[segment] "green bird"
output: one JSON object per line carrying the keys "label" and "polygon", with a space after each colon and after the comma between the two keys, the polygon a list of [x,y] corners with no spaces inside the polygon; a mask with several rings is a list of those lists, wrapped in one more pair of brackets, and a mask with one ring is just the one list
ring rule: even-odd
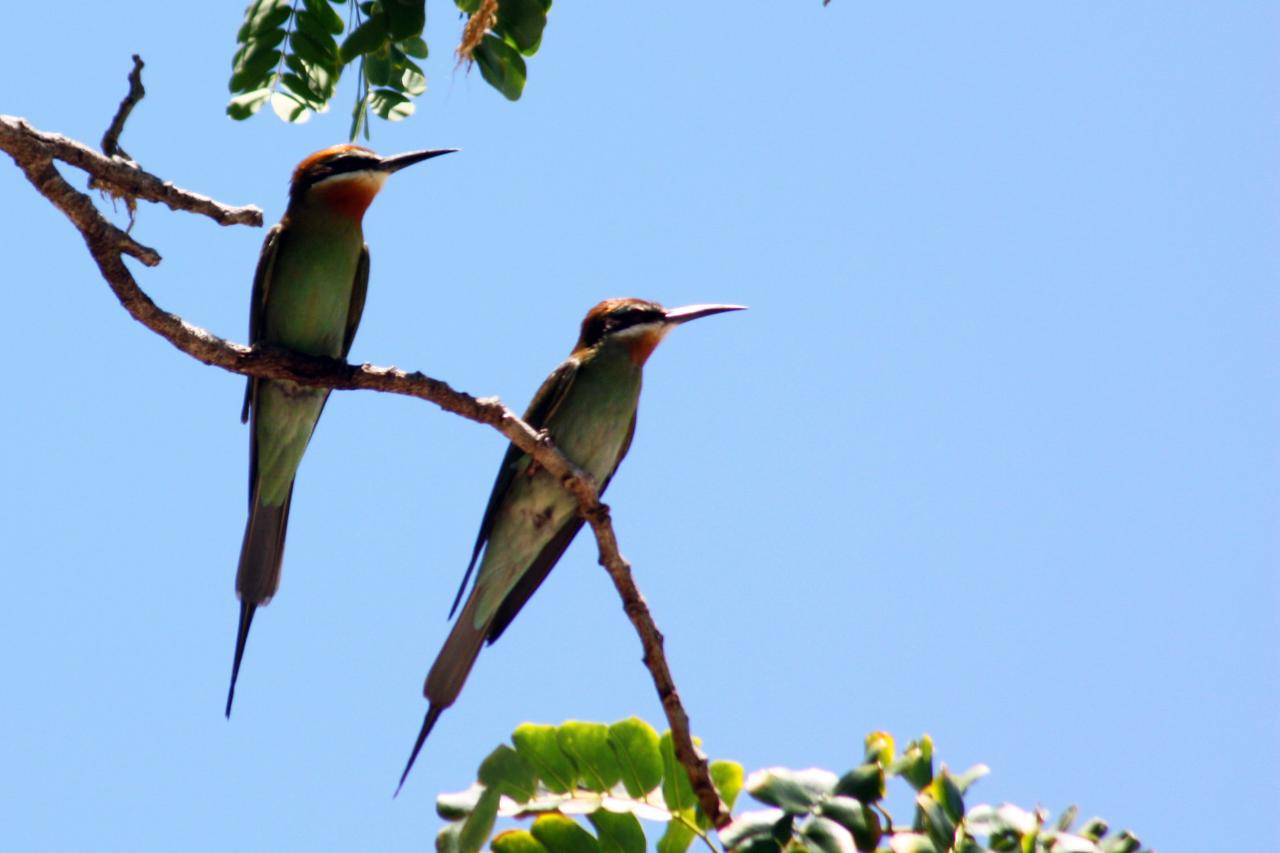
{"label": "green bird", "polygon": [[[451,611],[453,617],[483,549],[474,586],[424,683],[429,708],[399,783],[401,788],[439,715],[455,702],[484,642],[494,643],[545,579],[584,523],[574,498],[527,455],[512,444],[503,459],[482,520],[473,553]],[[630,298],[603,301],[588,311],[573,353],[543,382],[523,418],[534,429],[544,430],[565,456],[596,479],[602,495],[633,440],[644,363],[668,332],[683,322],[744,307],[733,305],[695,305],[669,310],[654,302]]]}
{"label": "green bird", "polygon": [[[369,252],[362,233],[362,217],[388,177],[397,170],[456,149],[422,150],[386,157],[357,146],[342,143],[305,157],[293,173],[286,213],[266,236],[254,277],[250,321],[250,343],[282,346],[308,355],[347,358],[364,307],[369,274]],[[257,607],[268,603],[278,588],[294,478],[329,393],[290,382],[249,378],[241,419],[250,422],[249,511],[236,579],[240,613],[226,713],[229,718],[247,636]]]}

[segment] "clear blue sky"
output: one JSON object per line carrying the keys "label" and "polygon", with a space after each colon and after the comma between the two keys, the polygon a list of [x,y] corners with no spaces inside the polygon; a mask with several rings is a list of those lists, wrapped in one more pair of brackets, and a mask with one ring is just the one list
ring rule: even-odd
{"label": "clear blue sky", "polygon": [[[708,753],[746,764],[848,767],[866,730],[932,734],[952,766],[991,765],[974,797],[1098,813],[1165,852],[1276,848],[1280,479],[1279,12],[1274,3],[899,4],[812,3],[556,4],[523,101],[511,105],[449,56],[461,24],[447,2],[429,8],[430,90],[409,122],[373,126],[378,151],[457,145],[465,151],[395,176],[365,220],[373,261],[370,298],[352,358],[418,369],[520,408],[572,345],[582,313],[606,296],[747,303],[753,310],[681,328],[650,361],[637,440],[610,493],[621,543],[660,622],[680,689]],[[499,435],[412,400],[349,392],[331,400],[299,475],[281,592],[255,623],[232,720],[221,717],[236,617],[233,579],[244,520],[248,432],[238,423],[242,380],[196,363],[128,319],[99,278],[73,229],[5,161],[0,163],[0,231],[6,239],[3,566],[8,588],[0,633],[0,847],[11,850],[424,850],[434,842],[434,794],[467,786],[480,759],[522,720],[662,718],[639,649],[588,538],[580,539],[500,643],[485,651],[459,703],[444,716],[400,799],[390,796],[425,707],[420,695],[504,445]],[[346,135],[350,80],[332,113],[295,128],[266,115],[239,125],[222,115],[239,7],[134,1],[8,8],[0,109],[94,144],[123,94],[131,51],[144,55],[147,93],[122,142],[149,169],[184,186],[279,217],[293,164]],[[160,304],[220,334],[244,340],[251,275],[263,234],[143,205],[133,232],[166,259],[137,277]]]}

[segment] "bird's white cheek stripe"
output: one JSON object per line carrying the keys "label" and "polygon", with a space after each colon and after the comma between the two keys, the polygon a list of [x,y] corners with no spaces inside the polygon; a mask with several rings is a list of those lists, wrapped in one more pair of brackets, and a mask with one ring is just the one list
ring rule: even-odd
{"label": "bird's white cheek stripe", "polygon": [[385,172],[369,170],[365,171],[349,172],[327,177],[317,182],[315,186],[322,189],[357,188],[373,193],[379,192],[390,174]]}

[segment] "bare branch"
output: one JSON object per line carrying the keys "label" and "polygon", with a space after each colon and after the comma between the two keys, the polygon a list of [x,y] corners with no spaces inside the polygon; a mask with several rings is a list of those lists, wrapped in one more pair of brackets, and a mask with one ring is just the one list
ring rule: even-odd
{"label": "bare branch", "polygon": [[174,210],[182,210],[207,216],[222,225],[262,225],[262,211],[254,206],[237,207],[224,205],[205,196],[182,189],[147,172],[127,161],[105,157],[82,143],[57,134],[40,132],[32,128],[20,117],[0,115],[0,148],[7,152],[26,171],[24,164],[57,159],[88,172],[100,183],[108,185],[118,194],[164,204]]}
{"label": "bare branch", "polygon": [[624,609],[640,638],[644,651],[643,662],[649,670],[671,729],[676,758],[686,769],[699,804],[717,830],[731,822],[731,816],[720,799],[710,778],[707,762],[698,752],[693,744],[687,715],[680,699],[663,651],[664,638],[653,619],[646,602],[635,584],[630,565],[621,555],[612,525],[608,506],[600,502],[594,488],[586,488],[579,482],[566,480],[564,485],[578,499],[582,513],[593,529],[599,548],[599,562],[609,574],[623,602]]}
{"label": "bare branch", "polygon": [[370,390],[420,398],[454,414],[492,426],[554,476],[578,500],[580,513],[590,524],[598,543],[600,563],[610,574],[644,648],[644,664],[649,669],[672,732],[676,755],[687,771],[701,807],[717,828],[730,822],[710,779],[707,764],[693,746],[687,718],[663,653],[663,638],[633,580],[629,564],[620,553],[607,506],[600,502],[596,482],[496,398],[475,398],[425,374],[302,355],[283,348],[251,348],[223,339],[157,306],[136,282],[121,256],[128,253],[150,267],[161,262],[158,252],[140,244],[105,218],[88,196],[72,187],[54,167],[54,158],[83,169],[120,192],[208,216],[221,224],[262,224],[262,213],[255,207],[231,207],[164,182],[126,161],[102,156],[76,141],[32,129],[20,118],[0,115],[0,149],[8,153],[38,191],[63,212],[80,232],[104,279],[130,316],[197,361],[247,376],[294,381],[308,386],[338,390]]}
{"label": "bare branch", "polygon": [[128,160],[133,160],[119,145],[119,138],[126,122],[134,107],[146,95],[141,79],[141,74],[144,64],[138,54],[132,56],[134,66],[128,77],[130,87],[128,92],[122,100],[112,121],[102,139],[101,146],[103,153],[109,157],[120,156]]}

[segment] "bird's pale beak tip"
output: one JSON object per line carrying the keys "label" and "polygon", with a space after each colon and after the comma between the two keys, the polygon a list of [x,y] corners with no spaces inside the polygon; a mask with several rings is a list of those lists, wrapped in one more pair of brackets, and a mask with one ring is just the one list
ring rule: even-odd
{"label": "bird's pale beak tip", "polygon": [[673,323],[682,323],[703,317],[726,312],[746,310],[747,306],[727,304],[696,304],[670,310],[666,314],[666,321]]}
{"label": "bird's pale beak tip", "polygon": [[432,149],[409,152],[384,158],[381,164],[381,168],[392,173],[414,164],[443,155],[456,152],[460,150],[456,148],[447,148],[443,149]]}

